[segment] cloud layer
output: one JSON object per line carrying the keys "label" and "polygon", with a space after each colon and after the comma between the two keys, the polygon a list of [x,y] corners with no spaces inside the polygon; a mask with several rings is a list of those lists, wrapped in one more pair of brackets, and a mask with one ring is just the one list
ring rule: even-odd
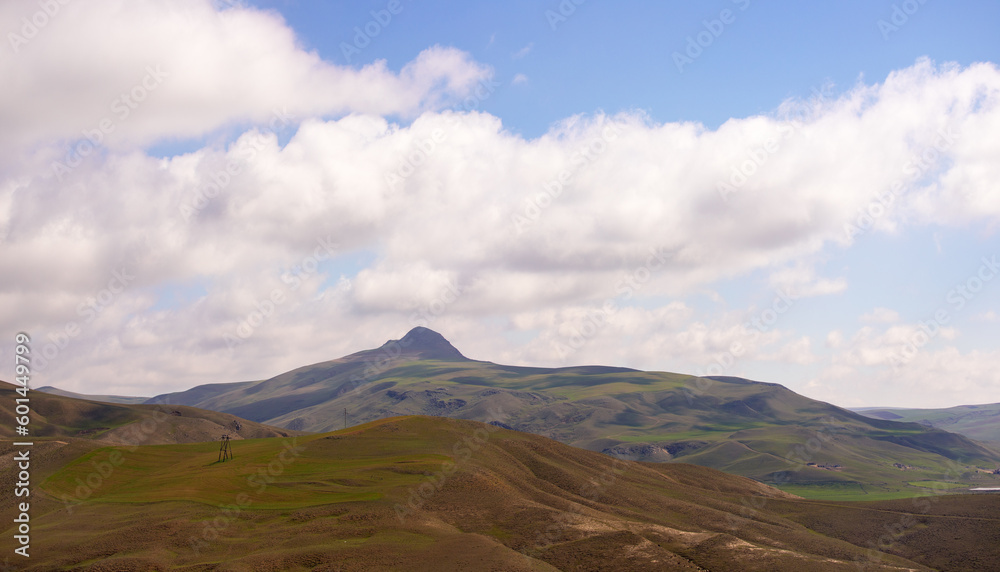
{"label": "cloud layer", "polygon": [[[72,3],[27,43],[2,55],[0,73],[21,79],[0,95],[5,160],[0,185],[0,267],[19,270],[0,277],[0,314],[6,327],[34,333],[37,347],[52,346],[40,382],[80,391],[150,394],[204,383],[259,378],[382,343],[418,324],[441,330],[470,357],[551,366],[584,362],[701,372],[730,352],[739,360],[801,365],[830,361],[815,385],[865,367],[885,367],[877,351],[901,328],[892,309],[874,309],[856,336],[830,335],[831,358],[815,354],[823,343],[783,326],[777,317],[799,299],[850,291],[843,277],[817,275],[813,262],[827,248],[849,248],[859,236],[933,222],[957,225],[1000,218],[1000,137],[1000,71],[989,63],[960,68],[922,60],[876,84],[860,84],[836,97],[781,103],[771,114],[732,119],[713,131],[695,123],[655,123],[638,112],[569,117],[535,140],[507,132],[499,118],[467,109],[488,94],[489,69],[453,48],[431,47],[397,72],[380,63],[360,69],[337,67],[302,49],[278,15],[241,8],[218,10],[193,0],[167,8],[147,2]],[[704,311],[689,301],[722,281],[762,271],[774,295],[748,309]],[[191,153],[160,159],[143,152],[147,145],[177,138],[201,138],[248,122],[254,126]],[[86,136],[107,115],[114,128],[78,164],[58,170]],[[920,359],[959,359],[978,372],[992,357],[943,348]],[[146,97],[125,118],[115,119],[114,102],[145,80]],[[23,15],[9,4],[0,9],[2,28],[15,29]],[[274,130],[291,134],[282,146]]]}

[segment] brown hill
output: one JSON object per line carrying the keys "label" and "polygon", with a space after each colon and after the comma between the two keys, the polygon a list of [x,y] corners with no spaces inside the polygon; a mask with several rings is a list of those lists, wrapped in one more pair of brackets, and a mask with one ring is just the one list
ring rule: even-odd
{"label": "brown hill", "polygon": [[212,443],[139,447],[123,453],[126,462],[106,476],[84,502],[66,504],[76,486],[111,449],[94,451],[47,475],[33,515],[36,548],[26,570],[125,570],[633,570],[848,571],[867,559],[867,570],[930,570],[924,566],[881,552],[875,560],[865,547],[819,534],[783,513],[805,501],[749,479],[691,465],[630,462],[565,445],[546,438],[472,421],[422,416],[386,419],[330,434],[242,441],[232,462],[216,463]]}
{"label": "brown hill", "polygon": [[[31,438],[69,438],[91,440],[106,444],[129,445],[147,445],[209,441],[218,441],[222,434],[228,434],[234,439],[241,439],[286,436],[300,433],[251,421],[229,414],[178,405],[116,404],[84,400],[41,392],[31,391],[29,395],[31,409],[29,426]],[[0,438],[14,439],[16,395],[14,385],[0,381]]]}

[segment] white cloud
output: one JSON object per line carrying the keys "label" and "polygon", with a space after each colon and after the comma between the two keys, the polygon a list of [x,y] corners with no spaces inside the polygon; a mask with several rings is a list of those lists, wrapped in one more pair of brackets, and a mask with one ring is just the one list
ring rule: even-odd
{"label": "white cloud", "polygon": [[529,42],[529,43],[516,52],[511,55],[512,59],[521,59],[527,56],[532,50],[534,46],[534,42]]}
{"label": "white cloud", "polygon": [[805,365],[814,363],[819,359],[812,351],[811,340],[806,336],[802,336],[786,343],[776,350],[775,352],[758,356],[758,360],[778,362],[784,364],[792,364]]}
{"label": "white cloud", "polygon": [[860,317],[860,321],[864,323],[871,323],[875,324],[882,323],[894,323],[899,321],[900,319],[898,312],[887,308],[877,307],[872,312],[865,314]]}
{"label": "white cloud", "polygon": [[[108,131],[101,144],[121,148],[171,137],[197,137],[231,124],[268,121],[278,108],[297,118],[353,112],[410,115],[462,100],[490,71],[459,50],[434,46],[426,50],[395,74],[381,60],[360,69],[333,65],[299,46],[294,33],[277,14],[239,6],[217,12],[209,0],[181,0],[173,2],[95,0],[68,4],[36,36],[13,53],[7,48],[0,59],[0,76],[20,78],[0,92],[0,121],[5,127],[3,135],[4,153],[51,141],[80,139],[83,132],[100,129],[103,120]],[[0,30],[19,30],[26,5],[22,3],[0,4]]]}
{"label": "white cloud", "polygon": [[990,322],[990,323],[1000,321],[1000,314],[992,310],[985,312],[977,315],[972,318],[973,321]]}
{"label": "white cloud", "polygon": [[825,346],[828,348],[837,349],[843,346],[844,340],[843,334],[838,330],[834,330],[829,332],[826,339]]}
{"label": "white cloud", "polygon": [[[640,113],[571,117],[534,140],[512,134],[490,114],[424,111],[461,96],[485,76],[485,68],[454,49],[432,48],[396,74],[379,64],[360,70],[337,67],[301,50],[277,16],[242,8],[215,13],[203,2],[188,1],[186,15],[148,3],[96,3],[62,17],[0,67],[34,70],[19,87],[0,94],[0,117],[11,122],[2,144],[19,152],[4,167],[0,190],[0,267],[19,269],[0,280],[0,308],[7,322],[35,333],[43,347],[72,321],[82,328],[42,375],[45,382],[77,390],[149,393],[206,382],[251,379],[380,344],[422,321],[454,338],[468,355],[499,361],[557,364],[556,344],[584,328],[589,314],[611,299],[619,308],[571,360],[695,371],[740,344],[745,358],[802,364],[814,361],[809,338],[791,331],[746,332],[747,311],[706,319],[682,299],[724,280],[761,270],[778,286],[808,297],[845,291],[843,278],[817,276],[814,260],[828,244],[849,244],[843,225],[900,177],[911,154],[925,147],[947,123],[962,133],[940,170],[900,197],[882,221],[922,222],[940,207],[954,224],[1000,213],[990,208],[995,170],[995,141],[980,125],[998,125],[1000,72],[988,65],[936,68],[926,61],[895,73],[882,85],[860,86],[837,100],[826,101],[785,138],[785,119],[765,115],[731,120],[714,131],[694,123],[654,123]],[[48,160],[105,111],[109,100],[159,57],[171,74],[125,124],[106,153],[90,156],[62,182],[46,176]],[[275,105],[284,105],[302,121],[284,148],[273,134],[250,129],[235,141],[164,159],[149,157],[138,144],[170,136],[196,136],[238,121],[267,121]],[[862,330],[846,344],[838,363],[848,367],[885,366],[891,345],[914,333],[912,326]],[[717,185],[770,138],[781,138],[781,145],[727,201]],[[232,354],[224,341],[277,291],[286,297]],[[86,324],[79,305],[99,298],[121,267],[136,277]],[[361,251],[374,258],[341,280],[338,268]],[[164,291],[186,288],[200,292],[191,302],[166,303]],[[965,193],[986,211],[954,207],[955,193]],[[122,25],[99,36],[97,24],[112,14]],[[391,122],[380,114],[418,114],[410,123]],[[317,270],[311,256],[333,256]],[[0,23],[17,15],[5,6]],[[505,333],[517,341],[496,345]]]}
{"label": "white cloud", "polygon": [[847,289],[847,281],[843,278],[832,279],[817,277],[814,267],[799,263],[796,267],[779,269],[771,273],[770,280],[771,286],[798,298],[828,295],[840,293]]}
{"label": "white cloud", "polygon": [[976,351],[962,352],[954,347],[947,346],[939,349],[924,349],[896,371],[889,367],[874,368],[835,363],[825,368],[818,377],[807,383],[807,395],[848,407],[865,406],[885,406],[931,408],[940,408],[966,404],[989,403],[1000,401],[1000,373],[995,366],[1000,355],[995,351]]}
{"label": "white cloud", "polygon": [[526,75],[522,73],[517,73],[511,81],[511,85],[518,85],[526,83],[530,80]]}

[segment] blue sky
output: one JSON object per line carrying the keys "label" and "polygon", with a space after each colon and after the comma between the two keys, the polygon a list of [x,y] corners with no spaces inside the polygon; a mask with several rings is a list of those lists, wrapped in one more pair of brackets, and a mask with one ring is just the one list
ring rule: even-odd
{"label": "blue sky", "polygon": [[[386,9],[387,1],[365,2],[258,2],[257,6],[278,11],[299,34],[304,46],[332,62],[355,65],[383,59],[396,70],[427,46],[439,44],[457,47],[495,68],[498,80],[505,84],[521,73],[531,80],[524,90],[504,89],[484,103],[483,109],[503,119],[505,127],[530,137],[544,133],[552,123],[578,113],[640,109],[658,121],[697,121],[713,128],[731,118],[769,112],[788,97],[805,97],[829,84],[839,93],[863,78],[878,82],[892,71],[910,66],[921,56],[964,64],[997,60],[999,47],[995,32],[1000,16],[1000,5],[989,1],[925,2],[897,30],[880,31],[879,20],[892,24],[895,2],[848,1],[832,3],[752,0],[701,2],[582,2],[564,21],[547,17],[549,12],[562,16],[559,2],[518,1],[499,3],[401,2],[402,9],[369,44],[346,61],[340,43],[354,44],[356,31],[373,20],[372,12]],[[731,10],[733,19],[693,63],[678,71],[671,55],[686,50],[688,39],[707,29],[703,21],[718,20],[723,10]]]}
{"label": "blue sky", "polygon": [[[439,330],[470,357],[527,365],[598,363],[699,374],[724,373],[783,383],[797,392],[847,406],[932,406],[999,401],[1000,281],[984,281],[959,303],[955,288],[973,286],[1000,250],[998,168],[1000,5],[989,2],[595,2],[220,2],[184,0],[175,4],[98,2],[68,6],[28,38],[22,23],[39,9],[33,2],[13,2],[0,9],[0,29],[10,32],[0,71],[22,79],[4,98],[6,158],[0,167],[0,261],[31,270],[0,285],[5,326],[31,332],[47,352],[39,383],[82,392],[150,395],[207,383],[259,378],[380,344],[419,324]],[[140,96],[128,118],[108,114],[128,92]],[[106,131],[90,154],[85,137],[110,116]],[[119,289],[114,272],[133,268],[137,277]],[[851,233],[865,212],[874,213],[873,228]],[[663,253],[663,266],[647,266],[651,249]],[[880,205],[894,182],[902,183],[888,207]],[[915,155],[931,158],[913,177]],[[900,364],[907,343],[918,351]],[[947,323],[927,326],[937,312]]]}

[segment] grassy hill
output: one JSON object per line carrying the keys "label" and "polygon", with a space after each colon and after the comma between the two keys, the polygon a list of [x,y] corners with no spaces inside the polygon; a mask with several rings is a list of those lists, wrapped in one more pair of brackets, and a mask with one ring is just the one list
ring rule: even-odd
{"label": "grassy hill", "polygon": [[976,440],[1000,443],[1000,404],[984,404],[982,405],[968,405],[939,409],[870,408],[856,410],[859,414],[872,418],[919,423],[927,426],[961,434]]}
{"label": "grassy hill", "polygon": [[200,386],[182,393],[157,396],[151,402],[180,402],[294,430],[329,431],[343,427],[346,408],[349,426],[399,415],[433,415],[492,422],[577,446],[634,460],[681,461],[716,468],[794,490],[796,494],[818,498],[892,498],[926,494],[936,481],[986,486],[998,481],[976,467],[990,468],[1000,457],[995,451],[961,436],[915,424],[872,419],[838,407],[801,396],[779,385],[728,377],[700,378],[678,374],[595,366],[556,368],[515,367],[467,359],[438,333],[418,327],[398,341],[390,340],[383,347],[297,369],[264,381]]}
{"label": "grassy hill", "polygon": [[141,404],[146,402],[150,398],[146,397],[108,395],[92,395],[76,393],[64,390],[51,386],[46,386],[33,389],[35,391],[79,399],[93,401],[97,401],[109,403],[136,404]]}
{"label": "grassy hill", "polygon": [[[104,444],[130,445],[182,443],[205,441],[218,441],[221,434],[229,434],[234,439],[288,436],[299,432],[270,426],[240,418],[231,414],[184,406],[140,404],[116,404],[85,400],[33,391],[29,394],[31,410],[31,437],[92,440]],[[0,438],[14,439],[16,394],[14,385],[0,381]]]}
{"label": "grassy hill", "polygon": [[[931,570],[920,563],[836,537],[855,523],[888,524],[901,515],[870,507],[840,513],[828,536],[804,524],[813,506],[841,508],[839,503],[813,504],[751,480],[692,465],[632,462],[564,445],[542,437],[470,421],[424,416],[386,419],[327,434],[240,441],[232,461],[218,463],[212,443],[93,449],[54,470],[42,471],[33,519],[33,552],[25,570],[80,569],[94,570],[169,569],[206,570],[702,570],[786,571],[889,570]],[[905,532],[888,551],[908,550],[915,559],[932,557],[962,571],[961,556],[947,547],[909,546]],[[116,452],[123,458],[80,503],[73,498],[82,482]],[[959,531],[970,545],[984,539],[984,533],[966,527]],[[979,555],[995,555],[997,543],[984,543],[976,548]],[[980,529],[998,530],[996,518],[984,514]],[[941,531],[940,523],[930,522],[920,530]],[[997,508],[998,497],[982,496],[983,501]]]}

